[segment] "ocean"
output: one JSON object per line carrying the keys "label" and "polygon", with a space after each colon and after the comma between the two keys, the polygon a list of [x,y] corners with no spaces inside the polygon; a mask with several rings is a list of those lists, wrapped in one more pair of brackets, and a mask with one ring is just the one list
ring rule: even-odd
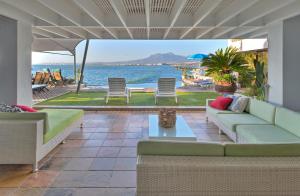
{"label": "ocean", "polygon": [[[130,87],[135,87],[152,88],[157,86],[157,82],[158,78],[163,77],[174,77],[177,79],[176,86],[178,87],[182,86],[181,77],[181,71],[172,66],[168,65],[157,65],[153,66],[143,65],[126,65],[120,66],[102,65],[96,66],[98,65],[86,65],[84,72],[84,83],[90,86],[107,86],[107,77],[122,77],[126,78],[127,86]],[[56,69],[62,69],[62,76],[69,78],[73,78],[73,65],[32,65],[32,75],[37,71],[42,71],[48,68],[51,70]]]}

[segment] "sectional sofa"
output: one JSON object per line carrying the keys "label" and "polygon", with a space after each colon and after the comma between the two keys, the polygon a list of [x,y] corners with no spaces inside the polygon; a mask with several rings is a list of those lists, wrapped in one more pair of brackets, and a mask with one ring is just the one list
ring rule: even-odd
{"label": "sectional sofa", "polygon": [[60,143],[62,143],[75,127],[79,128],[82,124],[83,112],[82,110],[65,109],[43,109],[38,112],[32,113],[23,112],[21,113],[14,113],[0,112],[0,164],[33,164],[33,171],[38,171],[38,162]]}
{"label": "sectional sofa", "polygon": [[277,107],[267,102],[261,101],[254,99],[250,99],[247,107],[245,113],[236,113],[226,110],[218,110],[211,107],[209,105],[210,100],[207,101],[207,109],[206,114],[207,120],[213,121],[219,128],[220,132],[222,132],[229,136],[231,139],[237,143],[296,143],[300,143],[300,114],[296,112],[281,107]]}
{"label": "sectional sofa", "polygon": [[300,195],[300,144],[229,144],[190,142],[152,141],[141,141],[138,143],[137,170],[137,196],[206,196],[210,195],[215,196],[238,196],[242,195],[261,196],[280,196],[284,195],[293,196]]}
{"label": "sectional sofa", "polygon": [[218,143],[183,142],[161,141],[139,141],[137,149],[137,196],[150,196],[154,195],[158,196],[169,195],[175,196],[179,195],[200,196],[212,195],[217,196],[249,195],[254,196],[300,195],[300,114],[287,109],[254,99],[250,99],[249,103],[244,113],[234,113],[230,111],[217,110],[209,106],[210,99],[207,102],[207,111],[206,109],[207,120],[213,121],[219,128],[220,132],[228,135],[235,142],[222,144]]}

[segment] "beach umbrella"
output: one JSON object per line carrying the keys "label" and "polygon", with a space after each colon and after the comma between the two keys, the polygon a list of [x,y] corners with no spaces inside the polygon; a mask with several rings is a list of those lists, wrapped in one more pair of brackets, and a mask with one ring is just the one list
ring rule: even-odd
{"label": "beach umbrella", "polygon": [[187,57],[188,60],[195,60],[200,61],[209,56],[205,54],[197,53],[199,54],[194,54]]}

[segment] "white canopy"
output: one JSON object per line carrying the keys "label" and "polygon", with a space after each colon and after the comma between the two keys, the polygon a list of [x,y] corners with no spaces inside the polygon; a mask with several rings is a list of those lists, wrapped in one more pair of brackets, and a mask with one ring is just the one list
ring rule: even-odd
{"label": "white canopy", "polygon": [[41,38],[34,38],[32,45],[32,51],[36,52],[53,51],[67,51],[71,53],[73,56],[75,53],[75,49],[78,44],[83,40],[81,39],[63,39],[57,40],[53,39]]}

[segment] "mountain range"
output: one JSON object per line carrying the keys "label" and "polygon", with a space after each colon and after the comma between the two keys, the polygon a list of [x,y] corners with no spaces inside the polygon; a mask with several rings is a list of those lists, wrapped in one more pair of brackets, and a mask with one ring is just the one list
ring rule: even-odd
{"label": "mountain range", "polygon": [[99,62],[87,63],[90,65],[132,65],[141,64],[139,65],[156,64],[173,64],[185,62],[187,61],[186,57],[181,55],[177,55],[173,53],[169,52],[171,53],[161,53],[153,54],[145,58],[127,61],[123,61],[107,62]]}

